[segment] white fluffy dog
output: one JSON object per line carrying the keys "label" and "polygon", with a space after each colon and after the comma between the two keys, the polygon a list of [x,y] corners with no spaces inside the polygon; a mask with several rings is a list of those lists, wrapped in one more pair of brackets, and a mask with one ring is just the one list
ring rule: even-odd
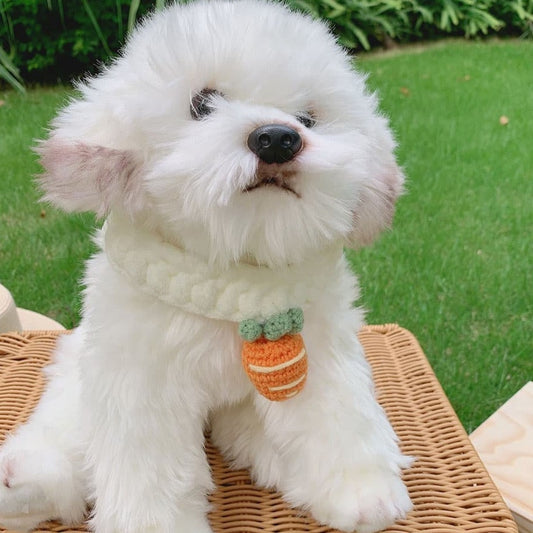
{"label": "white fluffy dog", "polygon": [[[237,467],[248,467],[259,485],[278,488],[290,504],[307,509],[319,522],[344,531],[375,532],[408,513],[411,503],[400,475],[410,461],[399,452],[396,436],[374,396],[371,373],[356,335],[363,313],[352,306],[357,297],[356,283],[343,257],[342,246],[367,244],[390,223],[403,180],[393,154],[395,145],[386,120],[377,112],[377,102],[323,24],[287,10],[284,6],[252,0],[220,1],[171,6],[147,19],[131,36],[121,57],[80,88],[80,93],[53,122],[50,137],[38,147],[45,172],[41,180],[47,199],[69,211],[90,210],[109,217],[98,239],[101,249],[86,265],[83,318],[77,331],[61,339],[48,372],[48,387],[31,419],[8,438],[0,453],[0,524],[25,531],[54,516],[68,523],[82,520],[88,503],[93,506],[89,525],[98,533],[209,533],[207,494],[214,488],[203,447],[208,420],[213,441]],[[239,322],[250,317],[258,321],[293,307],[302,308],[306,319],[302,334],[308,353],[307,381],[301,393],[284,401],[270,401],[257,392],[242,367]]]}

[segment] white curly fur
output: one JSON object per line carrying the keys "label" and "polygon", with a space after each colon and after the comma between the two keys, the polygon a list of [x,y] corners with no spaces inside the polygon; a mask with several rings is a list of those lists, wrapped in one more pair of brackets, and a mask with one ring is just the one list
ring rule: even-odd
{"label": "white curly fur", "polygon": [[[228,2],[224,0],[171,6],[147,19],[131,36],[121,56],[98,76],[79,86],[80,93],[52,123],[51,135],[38,148],[45,171],[40,181],[48,200],[68,210],[92,210],[104,216],[111,210],[122,212],[132,225],[203,259],[215,272],[226,272],[243,263],[274,270],[296,264],[304,277],[312,277],[320,251],[342,242],[357,246],[368,243],[390,223],[403,179],[394,159],[394,142],[386,120],[377,112],[377,100],[323,25],[278,5],[251,0]],[[213,440],[235,465],[249,467],[258,484],[279,489],[291,504],[308,509],[318,521],[344,531],[375,532],[406,514],[412,506],[400,476],[409,461],[398,449],[396,436],[374,396],[371,373],[355,333],[363,322],[362,312],[351,305],[357,298],[356,282],[346,264],[333,273],[327,288],[305,307],[304,337],[309,359],[308,381],[302,393],[288,401],[272,403],[257,394],[242,369],[237,323],[191,314],[139,289],[112,266],[102,250],[87,263],[82,321],[76,332],[61,339],[48,372],[49,384],[32,418],[7,439],[0,452],[0,525],[26,531],[52,516],[71,523],[82,519],[88,502],[93,509],[89,524],[98,533],[210,533],[206,514],[212,482],[203,448],[204,430],[209,420]],[[290,163],[267,165],[248,149],[246,140],[251,131],[264,124],[283,124],[300,133],[303,148]],[[190,100],[205,87],[219,91],[210,101],[211,113],[201,121],[191,119]],[[272,173],[293,191],[273,185],[249,188]],[[308,112],[317,122],[308,129],[296,117]]]}

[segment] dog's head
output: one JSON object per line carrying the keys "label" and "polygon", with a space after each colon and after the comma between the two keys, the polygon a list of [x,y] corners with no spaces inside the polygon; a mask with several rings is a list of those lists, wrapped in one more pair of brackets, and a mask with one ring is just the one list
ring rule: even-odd
{"label": "dog's head", "polygon": [[366,244],[391,222],[395,200],[401,191],[403,179],[393,153],[395,145],[386,120],[378,113],[376,97],[365,90],[364,78],[353,70],[349,60],[322,23],[292,12],[277,4],[243,0],[234,2],[216,1],[175,5],[150,17],[132,34],[121,56],[98,76],[79,86],[82,95],[70,103],[53,122],[51,134],[38,148],[45,171],[40,180],[47,199],[67,210],[92,210],[103,216],[111,209],[120,209],[161,232],[166,238],[222,262],[247,260],[272,266],[304,260],[306,254],[341,238],[354,245]]}

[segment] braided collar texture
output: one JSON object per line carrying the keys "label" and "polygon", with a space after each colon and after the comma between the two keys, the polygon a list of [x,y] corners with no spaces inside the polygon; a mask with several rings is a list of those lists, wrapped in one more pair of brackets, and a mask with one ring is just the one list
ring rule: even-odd
{"label": "braided collar texture", "polygon": [[304,263],[273,269],[245,264],[238,264],[223,270],[212,266],[200,257],[166,242],[157,234],[136,226],[126,217],[117,213],[112,213],[103,227],[105,253],[114,269],[125,277],[140,290],[184,311],[210,318],[237,322],[252,318],[261,322],[273,315],[295,307],[304,308],[318,299],[336,273],[342,262],[342,243],[337,243],[310,258]]}

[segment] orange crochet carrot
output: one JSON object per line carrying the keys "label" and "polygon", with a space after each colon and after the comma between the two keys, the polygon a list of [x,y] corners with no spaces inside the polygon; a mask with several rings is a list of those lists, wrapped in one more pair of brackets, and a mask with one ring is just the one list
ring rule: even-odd
{"label": "orange crochet carrot", "polygon": [[292,397],[302,390],[307,376],[307,355],[301,334],[287,334],[276,340],[271,340],[261,337],[251,342],[243,342],[242,359],[243,366],[250,379],[260,394],[272,401],[281,401]]}

